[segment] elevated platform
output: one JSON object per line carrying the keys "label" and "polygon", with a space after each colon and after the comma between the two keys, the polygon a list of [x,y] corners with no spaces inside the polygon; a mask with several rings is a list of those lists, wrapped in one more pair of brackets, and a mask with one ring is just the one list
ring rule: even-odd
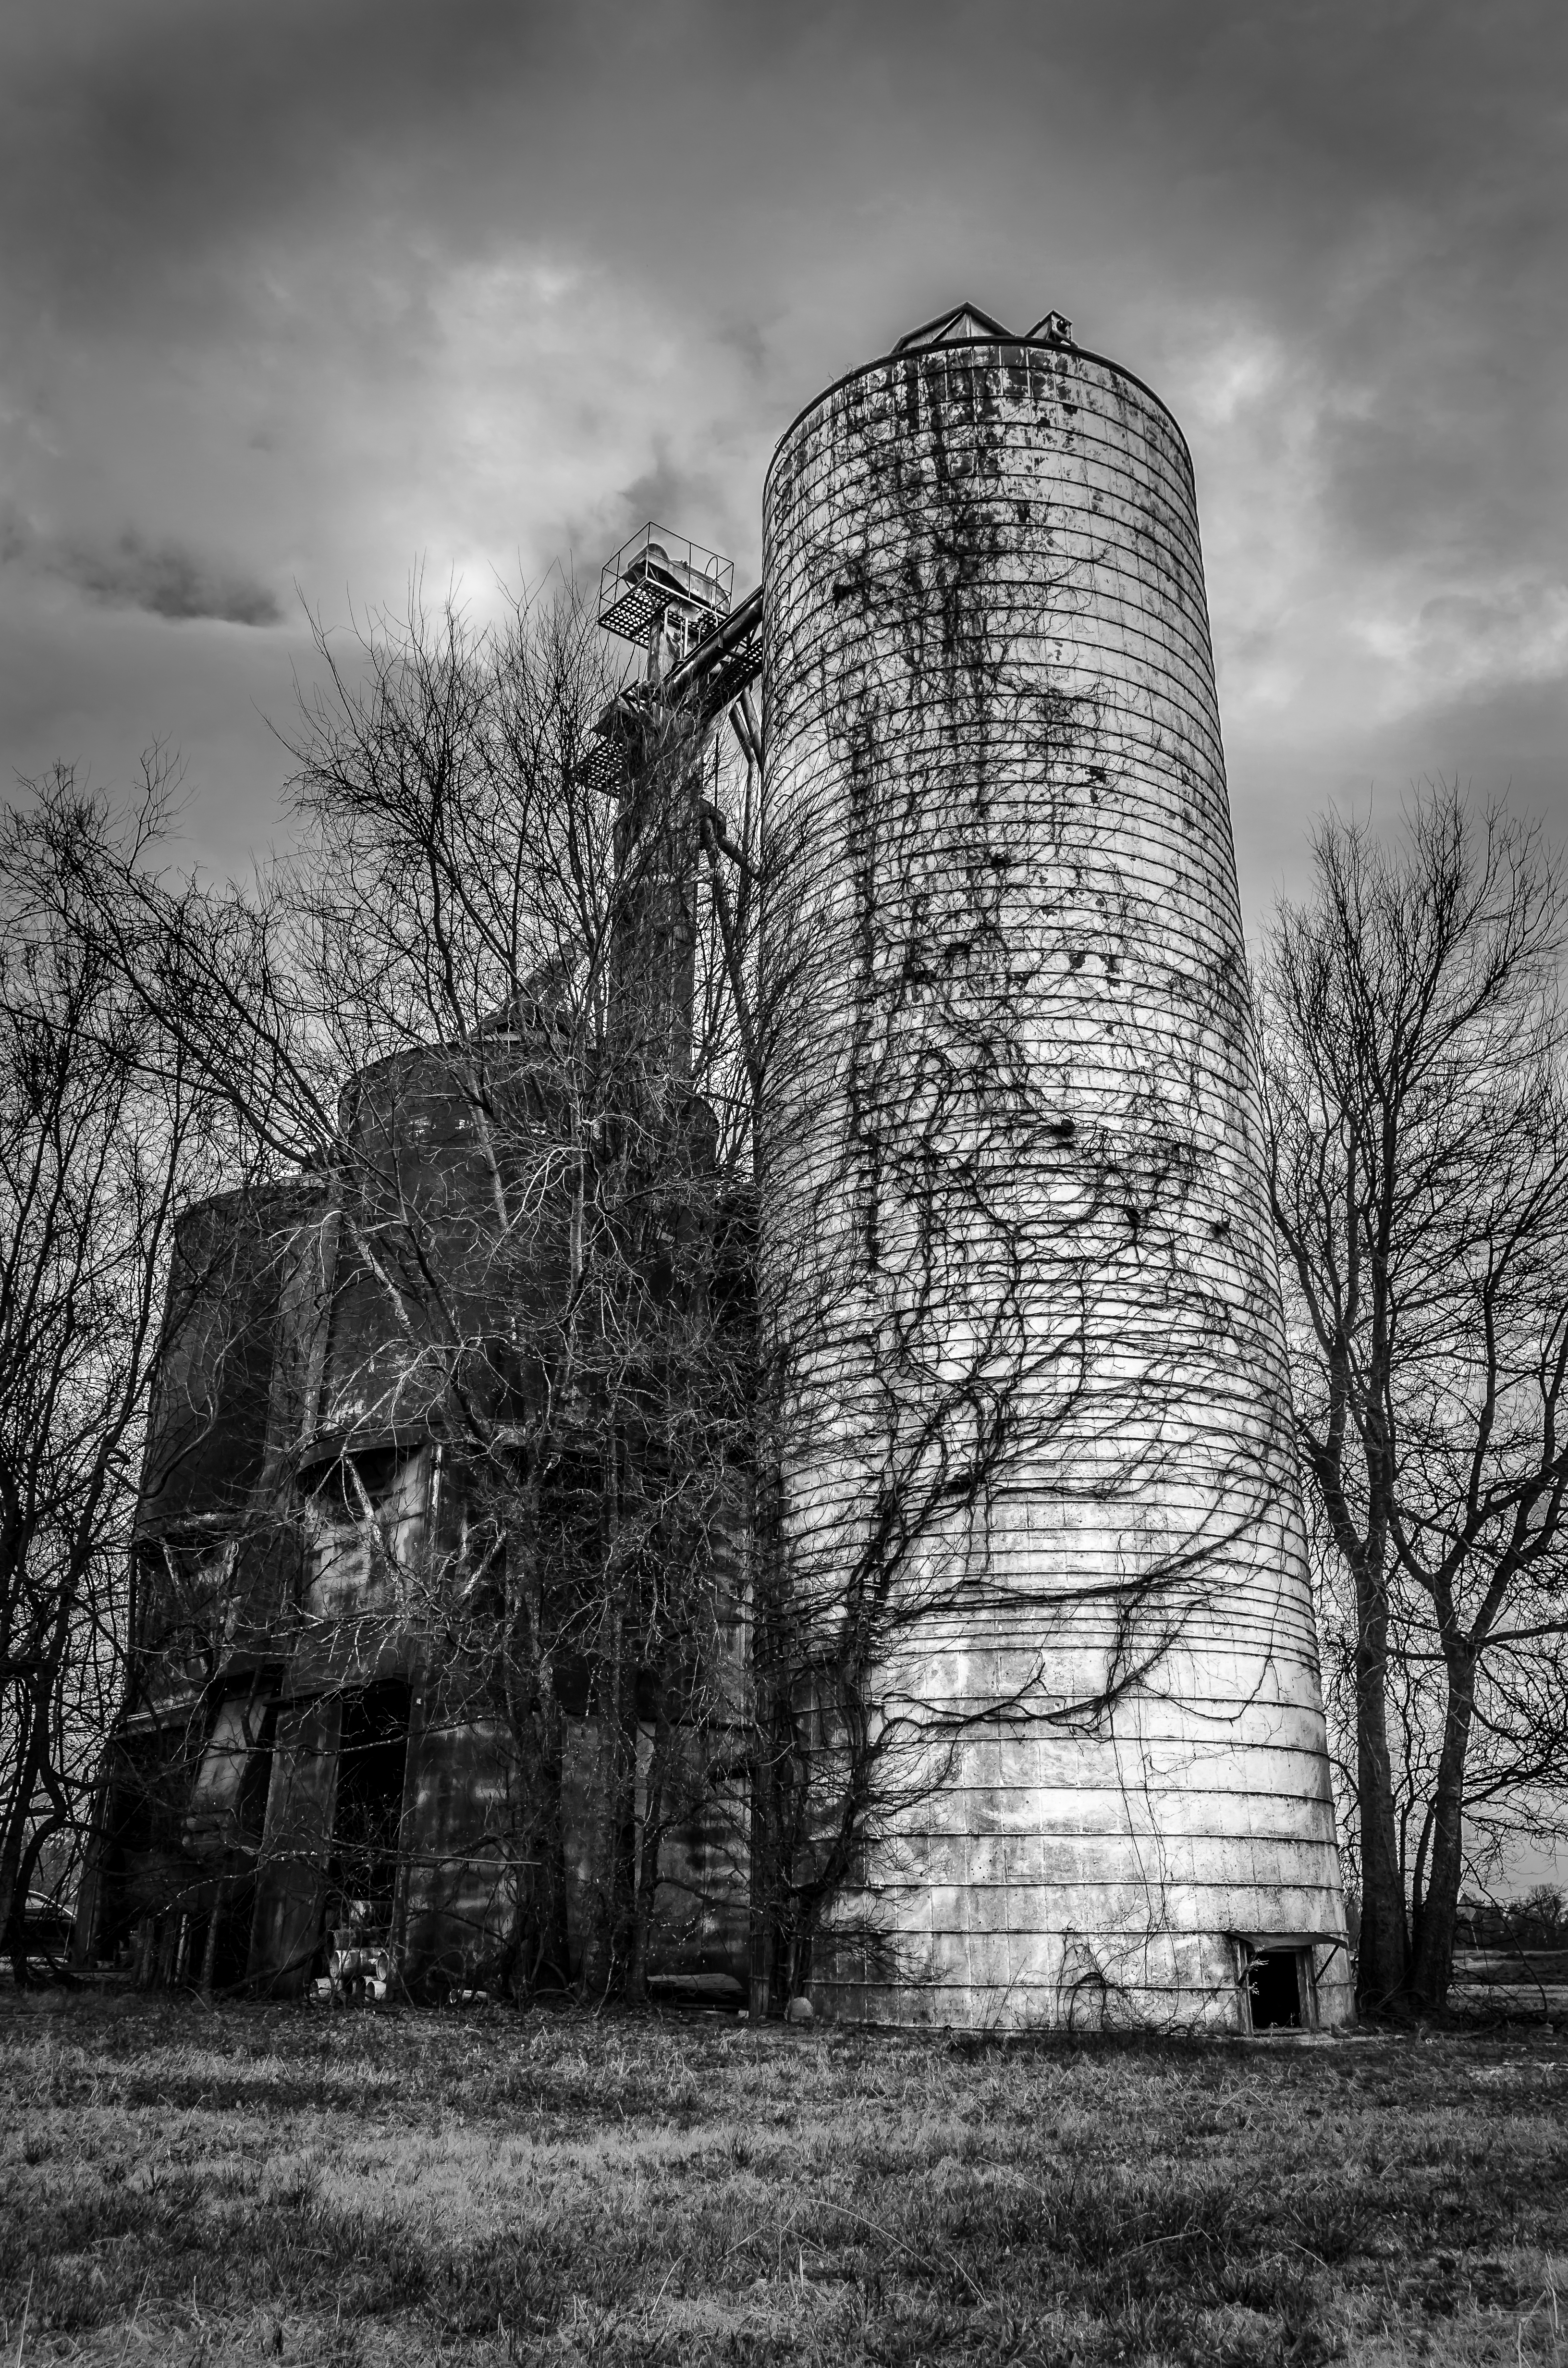
{"label": "elevated platform", "polygon": [[728,614],[733,595],[733,563],[651,521],[607,563],[602,572],[597,621],[607,631],[644,646],[662,619],[674,608],[685,624],[687,640],[701,640]]}

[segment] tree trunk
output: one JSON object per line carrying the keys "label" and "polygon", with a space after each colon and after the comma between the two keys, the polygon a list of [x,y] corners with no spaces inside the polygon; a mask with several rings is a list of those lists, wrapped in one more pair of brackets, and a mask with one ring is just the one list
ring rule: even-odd
{"label": "tree trunk", "polygon": [[20,1846],[21,1824],[18,1818],[12,1827],[18,1846],[14,1867],[5,1923],[0,1928],[5,1951],[10,1955],[15,1984],[18,1990],[33,1986],[33,1979],[28,1967],[25,1939],[26,1903],[31,1881],[47,1838],[57,1827],[46,1825],[36,1827],[24,1847]]}
{"label": "tree trunk", "polygon": [[636,1671],[629,1652],[624,1606],[618,1601],[606,1622],[608,1632],[590,1679],[590,1712],[598,1731],[590,1827],[592,1856],[579,1987],[587,2001],[602,2004],[624,1975],[633,1911],[635,1881]]}
{"label": "tree trunk", "polygon": [[754,1670],[757,1691],[750,1788],[749,1851],[749,2009],[753,2021],[764,2021],[784,2002],[777,1994],[781,1969],[779,1941],[782,1839],[780,1835],[778,1724],[767,1689]]}
{"label": "tree trunk", "polygon": [[563,1816],[564,1725],[551,1656],[551,1611],[540,1520],[540,1458],[531,1457],[522,1496],[511,1510],[506,1566],[508,1599],[499,1668],[506,1724],[512,1741],[514,1901],[510,1928],[498,1962],[500,1985],[522,2005],[538,1990],[570,1987]]}
{"label": "tree trunk", "polygon": [[503,1713],[511,1742],[510,1786],[513,1795],[508,1837],[513,1873],[512,1910],[495,1965],[495,1978],[503,1990],[525,2006],[538,1988],[563,1988],[569,1986],[562,1791],[563,1766],[562,1720],[549,1664],[525,1668],[520,1679],[506,1656],[504,1667]]}
{"label": "tree trunk", "polygon": [[108,1823],[111,1812],[112,1788],[108,1771],[112,1763],[112,1752],[105,1758],[95,1789],[68,1960],[73,1971],[83,1974],[92,1964],[97,1940],[102,1904],[102,1889],[109,1844]]}
{"label": "tree trunk", "polygon": [[564,1721],[551,1682],[547,1680],[541,1710],[541,1736],[538,1809],[535,1832],[538,1853],[531,1944],[530,1987],[551,1987],[565,1990],[570,1983],[562,1791],[564,1748]]}
{"label": "tree trunk", "polygon": [[1456,1655],[1449,1660],[1444,1735],[1433,1805],[1432,1868],[1421,1903],[1417,1935],[1409,1988],[1426,2009],[1437,2011],[1444,2006],[1451,1978],[1455,1925],[1462,1868],[1462,1814],[1464,1772],[1474,1705],[1474,1664],[1471,1656]]}
{"label": "tree trunk", "polygon": [[636,2003],[645,1999],[653,1905],[658,1884],[665,1794],[673,1739],[671,1724],[661,1703],[656,1718],[645,1787],[642,1840],[636,1886],[631,1956],[627,1980],[627,1997]]}
{"label": "tree trunk", "polygon": [[219,1878],[206,1931],[199,1986],[201,1998],[210,2000],[213,1991],[216,1963],[222,1919],[229,1896],[230,1884],[227,1878]]}
{"label": "tree trunk", "polygon": [[74,1552],[70,1570],[51,1610],[46,1632],[49,1642],[30,1656],[27,1707],[19,1722],[23,1740],[16,1757],[11,1801],[4,1836],[0,1840],[0,1948],[10,1950],[18,1987],[26,1980],[21,1925],[25,1915],[27,1892],[37,1859],[37,1848],[24,1850],[24,1838],[40,1786],[50,1770],[53,1734],[51,1720],[70,1639],[72,1622],[82,1587],[81,1563]]}
{"label": "tree trunk", "polygon": [[1357,2004],[1360,2011],[1373,2015],[1387,2010],[1404,1992],[1408,1969],[1408,1930],[1398,1848],[1385,1695],[1388,1652],[1387,1602],[1381,1575],[1360,1564],[1357,1569],[1358,1634],[1355,1662],[1358,1736],[1358,1782],[1362,1889],[1361,1931],[1358,1967]]}
{"label": "tree trunk", "polygon": [[0,1948],[10,1953],[19,1987],[25,1980],[25,1968],[19,1953],[21,1943],[21,1917],[25,1903],[19,1882],[23,1844],[24,1815],[19,1791],[0,1837]]}
{"label": "tree trunk", "polygon": [[758,1490],[755,1611],[751,1668],[752,1754],[749,1832],[749,2009],[755,2021],[780,2011],[787,2002],[783,1905],[791,1874],[785,1835],[788,1771],[791,1739],[779,1674],[787,1665],[784,1638],[781,1526],[776,1487],[766,1485]]}
{"label": "tree trunk", "polygon": [[62,1612],[51,1649],[29,1684],[31,1698],[20,1722],[23,1738],[17,1759],[9,1813],[0,1842],[0,1948],[9,1953],[17,1987],[27,1987],[28,1978],[23,1933],[28,1892],[43,1838],[36,1825],[30,1839],[28,1831],[47,1765],[50,1737],[49,1712],[62,1657],[66,1619]]}
{"label": "tree trunk", "polygon": [[749,1850],[749,2008],[752,2021],[761,2021],[772,2012],[777,1910],[772,1873],[776,1850],[774,1825],[770,1736],[764,1729],[755,1752],[750,1795]]}

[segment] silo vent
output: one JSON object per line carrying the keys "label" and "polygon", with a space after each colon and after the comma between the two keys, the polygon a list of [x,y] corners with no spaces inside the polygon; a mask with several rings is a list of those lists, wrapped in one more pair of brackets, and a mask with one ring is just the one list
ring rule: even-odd
{"label": "silo vent", "polygon": [[[913,330],[897,341],[892,352],[901,354],[945,344],[979,340],[1009,343],[1020,342],[1016,334],[979,308],[966,302]],[[1051,310],[1028,331],[1023,342],[1041,342],[1067,347],[1073,346],[1072,324],[1062,312]]]}
{"label": "silo vent", "polygon": [[901,353],[942,344],[978,339],[994,339],[1012,343],[1014,335],[993,317],[970,304],[963,304],[913,330],[900,339],[892,350]]}

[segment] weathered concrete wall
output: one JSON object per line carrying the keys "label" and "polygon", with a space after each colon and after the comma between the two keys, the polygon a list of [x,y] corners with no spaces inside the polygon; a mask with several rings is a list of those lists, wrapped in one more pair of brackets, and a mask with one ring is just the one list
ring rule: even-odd
{"label": "weathered concrete wall", "polygon": [[850,1583],[886,1638],[872,1714],[896,1738],[881,1769],[897,1809],[841,1912],[881,1930],[898,1964],[819,1945],[815,1986],[825,2004],[878,2016],[960,2021],[1238,2020],[1236,1936],[1313,1944],[1324,2014],[1346,2010],[1344,1926],[1243,967],[1243,948],[1190,461],[1170,415],[1125,371],[1070,347],[985,341],[923,348],[867,367],[812,404],[782,439],[767,479],[765,523],[766,825],[772,873],[765,961],[778,1031],[761,1152],[763,1309],[789,1373],[782,1420],[785,1540],[796,1600],[824,1623]]}

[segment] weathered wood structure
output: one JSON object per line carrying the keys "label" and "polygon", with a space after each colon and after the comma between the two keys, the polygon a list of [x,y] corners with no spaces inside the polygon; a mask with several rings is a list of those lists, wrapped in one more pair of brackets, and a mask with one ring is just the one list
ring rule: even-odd
{"label": "weathered wood structure", "polygon": [[[460,1050],[435,1048],[381,1063],[345,1088],[345,1139],[363,1156],[342,1176],[201,1205],[179,1227],[160,1389],[152,1413],[135,1561],[131,1687],[114,1756],[113,1801],[90,1902],[98,1945],[129,1952],[144,1982],[250,1982],[294,1994],[340,1959],[382,1964],[422,1995],[460,1991],[493,1968],[513,1911],[520,1872],[513,1758],[483,1654],[483,1615],[453,1624],[451,1574],[465,1592],[475,1573],[464,1536],[478,1504],[449,1406],[454,1306],[466,1398],[499,1433],[526,1420],[539,1381],[514,1353],[517,1307],[490,1304],[498,1280]],[[662,1852],[668,1885],[652,1973],[667,1985],[739,1998],[746,1965],[744,1800],[674,1819]],[[591,1788],[599,1718],[570,1643],[557,1648],[551,1678],[561,1711],[560,1816],[553,1828],[563,1923],[552,1978],[564,1982],[581,1968],[584,1902],[593,1884]],[[570,1209],[564,1199],[528,1236],[529,1281],[541,1299],[562,1289]],[[438,1308],[413,1291],[394,1299],[361,1252],[367,1237],[388,1258],[435,1255],[443,1284]],[[549,1021],[514,1016],[491,1064],[528,1076],[547,1065],[529,1039]],[[737,1657],[733,1577],[720,1550],[712,1569],[720,1664]],[[388,1218],[399,1203],[424,1214],[415,1240]],[[392,1308],[426,1310],[425,1327],[392,1322]]]}

